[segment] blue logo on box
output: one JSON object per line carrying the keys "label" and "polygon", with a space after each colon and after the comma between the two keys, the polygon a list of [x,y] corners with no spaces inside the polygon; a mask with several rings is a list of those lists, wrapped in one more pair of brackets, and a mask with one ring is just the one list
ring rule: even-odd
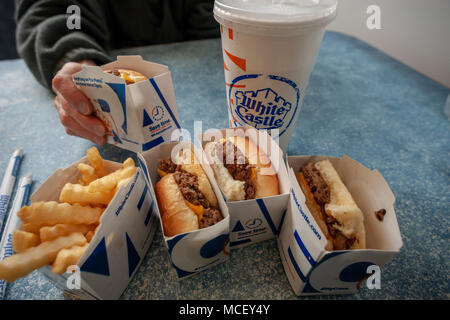
{"label": "blue logo on box", "polygon": [[249,229],[254,229],[261,226],[263,222],[262,219],[258,218],[254,218],[247,220],[245,223],[245,227]]}

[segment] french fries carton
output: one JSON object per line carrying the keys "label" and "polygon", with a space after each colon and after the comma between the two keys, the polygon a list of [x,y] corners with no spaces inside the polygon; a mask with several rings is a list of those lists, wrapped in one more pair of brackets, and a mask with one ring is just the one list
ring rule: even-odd
{"label": "french fries carton", "polygon": [[[291,196],[284,221],[277,241],[282,262],[288,279],[296,295],[345,294],[354,293],[369,276],[375,271],[381,282],[382,275],[379,268],[391,259],[403,246],[394,208],[395,197],[386,181],[377,170],[370,170],[358,162],[346,156],[339,158],[320,156],[289,156],[287,160],[289,177],[292,187],[290,192]],[[366,232],[366,250],[348,250],[328,251],[324,249],[327,242],[325,237],[305,203],[305,197],[297,181],[296,176],[302,166],[311,161],[315,162],[328,158],[333,165],[364,215],[364,221]],[[376,219],[375,212],[381,209],[385,209],[386,213],[383,221]]]}
{"label": "french fries carton", "polygon": [[[180,124],[172,81],[171,74],[167,66],[146,61],[140,56],[118,56],[116,61],[102,66],[83,66],[83,70],[73,75],[73,79],[77,87],[89,98],[93,105],[97,116],[104,123],[107,130],[107,142],[122,148],[136,152],[146,151],[165,141],[169,141],[172,131],[180,128]],[[120,68],[130,69],[141,73],[149,79],[126,85],[125,79],[103,71]]]}
{"label": "french fries carton", "polygon": [[[118,299],[138,269],[145,255],[151,244],[156,229],[157,221],[154,209],[154,201],[145,181],[142,170],[137,166],[136,173],[125,186],[120,187],[100,218],[100,224],[86,250],[77,263],[79,279],[75,273],[64,273],[60,275],[53,273],[50,266],[43,267],[39,270],[62,290],[76,297],[86,299]],[[76,167],[80,163],[89,163],[85,157],[63,170],[58,169],[35,191],[31,198],[31,202],[46,201],[57,201],[62,188],[67,182],[76,183],[81,176]],[[122,164],[104,160],[105,166],[110,172],[120,168]]]}
{"label": "french fries carton", "polygon": [[[247,137],[259,147],[269,158],[277,174],[279,183],[280,194],[275,196],[239,201],[226,201],[229,210],[230,218],[230,245],[232,249],[247,246],[262,241],[274,238],[278,235],[280,229],[282,219],[287,207],[289,196],[290,184],[283,156],[283,152],[277,144],[265,130],[257,130],[249,126],[245,127],[230,128],[214,131],[206,132],[198,136],[198,142],[203,149],[208,142],[215,141],[219,141],[227,137],[238,136]],[[211,167],[207,165],[211,171]]]}
{"label": "french fries carton", "polygon": [[[159,176],[157,172],[158,164],[158,159],[167,159],[171,156],[171,152],[182,150],[194,150],[195,158],[202,167],[206,174],[209,180],[218,200],[219,206],[223,219],[212,226],[186,233],[180,234],[170,237],[164,235],[165,243],[168,249],[170,260],[179,280],[186,278],[206,269],[226,261],[230,258],[229,239],[229,225],[230,219],[227,207],[216,183],[210,168],[201,163],[202,153],[189,142],[171,142],[159,145],[153,149],[139,154],[138,159],[140,165],[144,172],[152,197],[156,201],[155,191],[154,187],[159,180]],[[159,208],[155,201],[154,210],[160,218]],[[160,220],[161,230],[164,230],[161,219]]]}

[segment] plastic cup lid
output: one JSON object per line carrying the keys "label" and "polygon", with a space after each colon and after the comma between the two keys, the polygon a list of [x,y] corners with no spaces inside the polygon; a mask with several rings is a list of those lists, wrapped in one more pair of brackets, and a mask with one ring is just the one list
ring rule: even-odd
{"label": "plastic cup lid", "polygon": [[273,27],[290,28],[319,23],[326,24],[336,16],[337,0],[215,0],[214,11],[215,16],[219,23],[231,22],[235,24],[242,24],[255,27]]}

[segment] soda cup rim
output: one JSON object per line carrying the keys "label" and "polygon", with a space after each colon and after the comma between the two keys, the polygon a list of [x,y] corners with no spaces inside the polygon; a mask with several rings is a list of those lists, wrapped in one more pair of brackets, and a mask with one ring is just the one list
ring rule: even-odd
{"label": "soda cup rim", "polygon": [[277,33],[290,32],[301,29],[305,27],[320,25],[326,25],[335,18],[337,9],[337,0],[310,0],[284,1],[274,4],[269,0],[262,0],[249,2],[241,0],[215,0],[214,9],[214,16],[217,21],[222,24],[229,27],[242,27],[251,31],[267,29]]}

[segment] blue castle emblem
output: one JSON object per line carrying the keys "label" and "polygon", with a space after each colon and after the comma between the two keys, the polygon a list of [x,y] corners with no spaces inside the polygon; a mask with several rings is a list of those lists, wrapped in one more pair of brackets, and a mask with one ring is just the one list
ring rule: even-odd
{"label": "blue castle emblem", "polygon": [[292,105],[271,88],[267,88],[254,91],[235,91],[235,98],[236,104],[235,111],[239,118],[246,123],[258,129],[274,129],[283,127],[286,117],[292,109]]}

